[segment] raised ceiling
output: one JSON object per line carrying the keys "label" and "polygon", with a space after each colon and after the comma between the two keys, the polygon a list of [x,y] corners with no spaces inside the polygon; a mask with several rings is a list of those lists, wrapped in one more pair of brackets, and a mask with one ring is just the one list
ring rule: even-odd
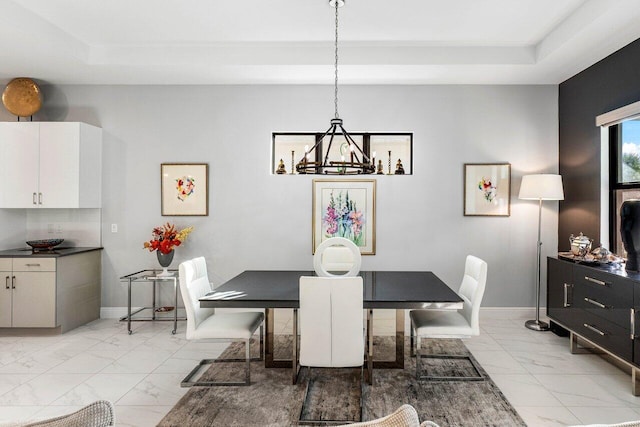
{"label": "raised ceiling", "polygon": [[[0,0],[0,78],[23,76],[63,84],[327,84],[333,82],[333,63],[334,11],[325,0],[102,0]],[[634,0],[347,0],[346,6],[340,9],[340,82],[347,84],[557,84],[640,37],[640,1]]]}

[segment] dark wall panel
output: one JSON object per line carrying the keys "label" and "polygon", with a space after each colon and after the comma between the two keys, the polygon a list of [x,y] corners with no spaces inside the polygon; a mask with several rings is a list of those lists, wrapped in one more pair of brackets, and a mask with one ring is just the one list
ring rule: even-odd
{"label": "dark wall panel", "polygon": [[[640,38],[559,85],[559,173],[563,176],[565,199],[559,204],[558,250],[564,251],[569,249],[568,235],[581,232],[594,239],[595,244],[600,241],[600,129],[595,126],[595,117],[601,114],[640,100]],[[605,246],[609,247],[609,242],[602,242]]]}

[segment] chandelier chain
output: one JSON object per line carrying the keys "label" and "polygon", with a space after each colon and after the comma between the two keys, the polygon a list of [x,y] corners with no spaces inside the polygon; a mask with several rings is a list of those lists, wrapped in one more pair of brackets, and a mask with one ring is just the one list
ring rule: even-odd
{"label": "chandelier chain", "polygon": [[339,118],[338,107],[338,6],[338,0],[335,3],[335,66],[334,95],[335,115],[336,120]]}

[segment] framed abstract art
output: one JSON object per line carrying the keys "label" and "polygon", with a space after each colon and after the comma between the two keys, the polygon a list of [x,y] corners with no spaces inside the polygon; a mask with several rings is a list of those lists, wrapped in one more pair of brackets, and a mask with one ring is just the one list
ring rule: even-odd
{"label": "framed abstract art", "polygon": [[375,234],[375,214],[376,180],[350,180],[317,179],[313,181],[312,222],[312,253],[325,240],[332,237],[344,237],[354,242],[363,255],[374,255],[376,239]]}
{"label": "framed abstract art", "polygon": [[464,216],[510,216],[510,169],[511,165],[508,163],[468,163],[464,165]]}
{"label": "framed abstract art", "polygon": [[161,167],[161,216],[208,216],[208,164],[191,164],[163,163]]}

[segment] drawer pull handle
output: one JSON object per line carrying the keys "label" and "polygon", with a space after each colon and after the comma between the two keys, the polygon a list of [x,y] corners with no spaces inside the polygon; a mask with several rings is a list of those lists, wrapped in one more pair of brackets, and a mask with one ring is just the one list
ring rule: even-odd
{"label": "drawer pull handle", "polygon": [[585,275],[585,280],[586,280],[593,283],[603,286],[607,286],[608,285],[606,282],[599,280],[586,276]]}
{"label": "drawer pull handle", "polygon": [[604,336],[607,334],[593,326],[586,323],[584,323],[583,326],[592,331],[600,335],[600,336]]}
{"label": "drawer pull handle", "polygon": [[38,204],[42,205],[42,193],[38,193]]}
{"label": "drawer pull handle", "polygon": [[601,308],[605,309],[608,308],[607,306],[599,302],[586,297],[585,296],[584,301],[585,301],[598,307]]}
{"label": "drawer pull handle", "polygon": [[571,307],[571,303],[569,301],[569,288],[573,286],[573,285],[568,283],[564,283],[564,297],[563,306],[564,308]]}
{"label": "drawer pull handle", "polygon": [[633,340],[636,338],[635,329],[635,308],[631,308],[630,311],[630,339]]}
{"label": "drawer pull handle", "polygon": [[15,289],[16,288],[15,284],[16,280],[16,277],[14,276],[12,276],[12,289]]}
{"label": "drawer pull handle", "polygon": [[6,275],[5,280],[6,289],[10,289],[9,282],[10,277],[8,275],[7,277]]}
{"label": "drawer pull handle", "polygon": [[36,205],[37,204],[36,199],[36,195],[35,191],[32,195],[32,199],[33,205]]}
{"label": "drawer pull handle", "polygon": [[40,263],[26,263],[25,266],[30,267],[39,267],[40,265]]}

